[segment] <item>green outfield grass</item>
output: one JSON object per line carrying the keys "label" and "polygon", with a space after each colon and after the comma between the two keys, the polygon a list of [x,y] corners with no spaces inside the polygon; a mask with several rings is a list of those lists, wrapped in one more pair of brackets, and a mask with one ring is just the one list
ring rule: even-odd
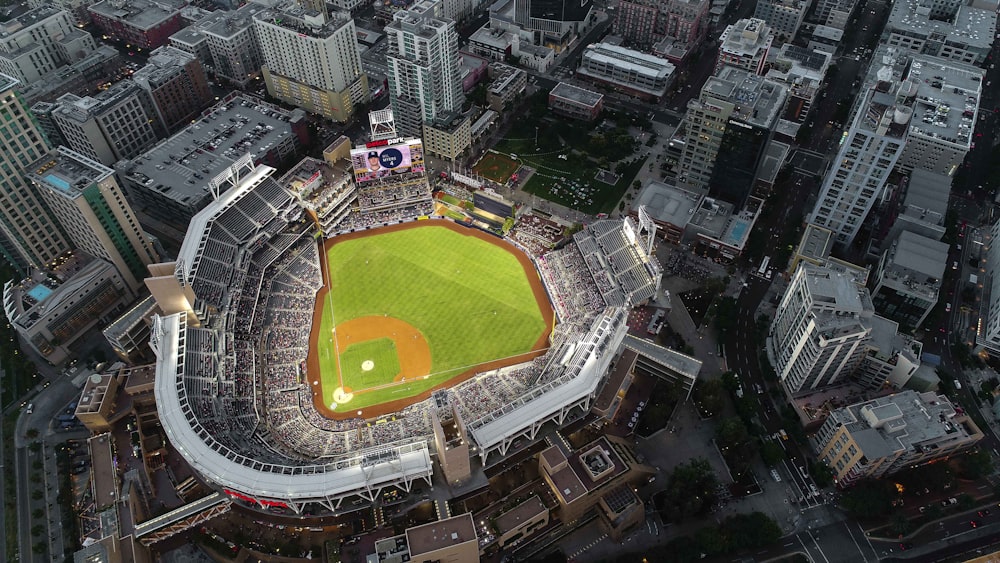
{"label": "green outfield grass", "polygon": [[[337,243],[328,251],[328,265],[332,290],[323,306],[320,334],[329,334],[332,326],[331,311],[339,323],[366,316],[390,316],[407,322],[422,333],[430,348],[432,365],[430,377],[372,392],[357,393],[372,386],[371,372],[359,376],[345,372],[344,385],[355,392],[354,400],[338,409],[348,411],[408,397],[428,389],[482,363],[528,352],[547,327],[523,269],[515,256],[498,246],[443,226],[428,225],[402,231],[374,233],[370,236]],[[333,405],[332,394],[337,385],[331,339],[320,338],[318,348],[325,405]]]}
{"label": "green outfield grass", "polygon": [[[400,371],[399,359],[395,345],[390,338],[381,338],[348,346],[340,355],[340,364],[345,380],[356,382],[364,388],[390,383]],[[370,371],[364,371],[362,367],[365,361],[370,361],[374,364]]]}

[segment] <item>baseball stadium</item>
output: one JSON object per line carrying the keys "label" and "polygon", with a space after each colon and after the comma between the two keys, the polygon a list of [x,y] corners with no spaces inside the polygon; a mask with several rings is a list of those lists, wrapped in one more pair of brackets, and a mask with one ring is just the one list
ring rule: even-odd
{"label": "baseball stadium", "polygon": [[628,309],[655,296],[660,278],[659,265],[650,257],[655,228],[648,217],[597,220],[554,247],[541,248],[432,214],[433,204],[419,141],[409,140],[401,159],[411,170],[362,177],[357,171],[308,157],[282,177],[245,156],[209,183],[215,199],[192,219],[175,262],[153,265],[148,283],[161,313],[154,317],[150,344],[157,357],[155,392],[161,424],[174,447],[208,484],[248,507],[297,515],[323,515],[371,501],[389,487],[409,491],[415,481],[432,482],[436,459],[449,482],[462,477],[448,459],[465,455],[466,467],[506,455],[516,440],[534,438],[545,424],[560,425],[590,408],[626,335]]}

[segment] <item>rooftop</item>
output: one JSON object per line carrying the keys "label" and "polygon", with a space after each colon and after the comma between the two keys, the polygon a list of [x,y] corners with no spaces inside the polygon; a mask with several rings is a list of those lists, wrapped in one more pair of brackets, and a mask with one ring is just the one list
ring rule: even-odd
{"label": "rooftop", "polygon": [[882,277],[883,284],[889,282],[912,293],[918,293],[928,299],[935,299],[940,288],[948,259],[950,245],[909,231],[901,231],[897,239],[888,250]]}
{"label": "rooftop", "polygon": [[916,133],[954,143],[968,150],[977,118],[982,91],[984,70],[967,64],[924,55],[911,55],[908,78],[918,86],[913,118],[910,122],[911,135]]}
{"label": "rooftop", "polygon": [[84,123],[93,117],[102,115],[107,112],[116,108],[120,103],[138,94],[138,86],[130,80],[122,80],[111,85],[107,90],[100,92],[94,97],[89,96],[81,97],[72,93],[64,94],[57,99],[57,108],[52,112],[66,119],[80,123]]}
{"label": "rooftop", "polygon": [[817,261],[823,260],[830,255],[834,242],[833,232],[826,228],[809,223],[807,223],[806,227],[801,239],[796,253],[805,258]]}
{"label": "rooftop", "polygon": [[923,393],[907,390],[899,393],[852,405],[839,409],[832,414],[838,421],[846,425],[868,459],[874,460],[901,450],[918,450],[924,447],[933,447],[938,443],[959,438],[966,438],[975,434],[965,425],[954,420],[961,412],[944,396],[931,392]]}
{"label": "rooftop", "polygon": [[586,46],[583,55],[584,62],[580,70],[585,68],[587,60],[600,64],[609,65],[625,69],[637,75],[644,75],[649,78],[657,80],[664,80],[675,72],[675,66],[667,60],[648,54],[608,43],[594,43]]}
{"label": "rooftop", "polygon": [[773,39],[773,34],[770,28],[764,20],[753,18],[740,20],[728,26],[720,36],[720,51],[740,55],[757,55],[763,49],[767,49]]}
{"label": "rooftop", "polygon": [[550,91],[550,95],[569,100],[575,103],[592,107],[596,106],[604,98],[603,94],[595,92],[564,82],[560,82]]}
{"label": "rooftop", "polygon": [[0,73],[0,92],[5,92],[13,88],[17,87],[20,83],[18,80],[8,75]]}
{"label": "rooftop", "polygon": [[223,12],[221,11],[212,13],[204,19],[199,21],[197,25],[204,33],[214,35],[221,38],[229,38],[245,30],[253,25],[253,19],[255,15],[268,9],[264,6],[250,1],[236,10]]}
{"label": "rooftop", "polygon": [[702,89],[702,96],[707,95],[736,105],[732,117],[749,124],[768,129],[772,128],[784,104],[788,90],[781,84],[744,69],[728,66],[724,66],[717,75],[709,78]]}
{"label": "rooftop", "polygon": [[87,10],[105,17],[128,22],[128,24],[139,29],[148,30],[156,26],[165,20],[179,14],[181,10],[186,4],[185,0],[103,0],[90,6]]}
{"label": "rooftop", "polygon": [[802,266],[805,271],[805,280],[811,300],[812,310],[817,312],[826,311],[842,313],[870,313],[874,310],[866,290],[859,290],[851,277],[825,268],[817,267],[807,263]]}
{"label": "rooftop", "polygon": [[151,51],[147,64],[135,72],[132,76],[133,81],[146,89],[154,88],[170,80],[183,71],[185,66],[195,59],[193,55],[174,47],[168,46],[163,46]]}
{"label": "rooftop", "polygon": [[173,199],[186,204],[196,202],[209,194],[208,181],[230,166],[240,157],[248,153],[261,155],[294,134],[288,122],[303,112],[297,110],[289,114],[285,110],[265,103],[255,98],[234,94],[203,113],[203,117],[133,160],[120,162],[115,166],[126,178],[135,183],[158,191]]}
{"label": "rooftop", "polygon": [[39,23],[53,16],[64,10],[54,5],[41,5],[0,24],[0,38],[4,38],[14,34]]}
{"label": "rooftop", "polygon": [[80,196],[84,190],[93,184],[97,183],[114,174],[113,170],[66,147],[62,146],[28,166],[25,173],[27,177],[40,184],[52,188],[57,192],[72,198]]}
{"label": "rooftop", "polygon": [[515,529],[523,523],[547,511],[547,509],[538,496],[533,495],[512,509],[497,516],[495,520],[495,524],[500,534]]}
{"label": "rooftop", "polygon": [[997,19],[995,11],[962,5],[958,9],[953,18],[948,21],[930,18],[927,8],[921,0],[899,0],[892,3],[892,8],[886,26],[886,31],[898,31],[912,35],[933,34],[940,37],[939,42],[946,44],[967,45],[982,49],[989,50],[994,40]]}
{"label": "rooftop", "polygon": [[919,211],[923,215],[933,215],[937,218],[932,221],[942,225],[947,210],[951,181],[951,177],[916,168],[911,172],[907,185],[907,189],[903,202],[907,210]]}
{"label": "rooftop", "polygon": [[642,190],[633,205],[633,209],[643,205],[651,217],[658,222],[671,224],[681,229],[685,228],[703,198],[703,194],[687,190],[683,188],[656,181],[650,181]]}
{"label": "rooftop", "polygon": [[253,16],[254,20],[277,26],[297,33],[304,36],[324,39],[328,38],[346,25],[353,22],[349,13],[337,10],[330,11],[325,21],[322,14],[303,7],[293,0],[291,0],[271,9],[255,12]]}
{"label": "rooftop", "polygon": [[451,546],[472,541],[477,541],[475,526],[470,512],[454,517],[407,529],[405,533],[410,553],[412,559],[418,559],[421,555]]}

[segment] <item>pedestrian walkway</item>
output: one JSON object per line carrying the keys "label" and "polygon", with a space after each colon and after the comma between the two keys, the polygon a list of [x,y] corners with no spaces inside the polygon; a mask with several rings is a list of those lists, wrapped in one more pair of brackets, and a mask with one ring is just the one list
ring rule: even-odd
{"label": "pedestrian walkway", "polygon": [[571,554],[567,557],[568,561],[572,561],[574,558],[579,556],[586,552],[607,538],[607,534],[605,533],[595,539],[589,544],[579,549],[575,552]]}

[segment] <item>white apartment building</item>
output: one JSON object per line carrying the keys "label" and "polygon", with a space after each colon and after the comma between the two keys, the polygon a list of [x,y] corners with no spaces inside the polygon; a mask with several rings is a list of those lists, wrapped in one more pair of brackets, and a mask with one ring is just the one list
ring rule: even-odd
{"label": "white apartment building", "polygon": [[463,91],[460,61],[458,50],[458,36],[453,20],[434,16],[431,10],[402,10],[395,13],[394,18],[385,28],[388,41],[389,94],[397,129],[404,136],[422,136],[423,124],[437,122],[461,110],[465,100]]}
{"label": "white apartment building", "polygon": [[[241,88],[246,87],[248,83],[257,78],[264,63],[261,44],[257,36],[257,29],[254,23],[254,16],[265,10],[264,6],[248,2],[237,10],[226,13],[220,18],[214,14],[207,17],[195,26],[206,39],[209,53],[209,61],[217,77]],[[184,29],[170,38],[174,43],[174,37],[183,33]]]}
{"label": "white apartment building", "polygon": [[885,182],[903,151],[912,119],[918,86],[912,79],[899,82],[892,69],[893,57],[887,57],[872,82],[865,81],[867,88],[857,97],[848,131],[842,141],[833,167],[827,172],[817,202],[807,222],[831,229],[836,233],[836,244],[851,245],[869,212],[882,195]]}
{"label": "white apartment building", "polygon": [[994,354],[1000,354],[1000,243],[1000,219],[990,227],[991,238],[984,251],[987,270],[985,277],[979,284],[984,291],[979,313],[980,321],[978,327],[976,339],[976,347],[977,351],[985,349]]}
{"label": "white apartment building", "polygon": [[657,100],[663,97],[675,79],[676,66],[665,59],[623,47],[606,43],[595,43],[589,45],[584,49],[577,75],[600,83],[604,83],[638,97]]}
{"label": "white apartment building", "polygon": [[777,309],[766,344],[766,351],[779,379],[790,394],[806,392],[838,382],[853,374],[863,360],[870,335],[874,310],[867,288],[857,286],[850,275],[803,262],[796,271]]}
{"label": "white apartment building", "polygon": [[357,46],[357,35],[353,19],[345,12],[335,12],[327,16],[321,12],[309,11],[292,2],[277,9],[266,10],[254,15],[254,23],[264,61],[262,70],[269,94],[285,102],[340,122],[347,121],[353,114],[356,106],[369,100],[367,77],[362,71],[360,55]]}
{"label": "white apartment building", "polygon": [[0,120],[0,252],[6,260],[17,268],[21,274],[26,274],[28,267],[42,267],[72,247],[64,232],[49,212],[40,196],[20,173],[25,165],[36,160],[48,151],[44,137],[16,89],[20,86],[14,78],[0,74],[0,100],[8,118]]}

